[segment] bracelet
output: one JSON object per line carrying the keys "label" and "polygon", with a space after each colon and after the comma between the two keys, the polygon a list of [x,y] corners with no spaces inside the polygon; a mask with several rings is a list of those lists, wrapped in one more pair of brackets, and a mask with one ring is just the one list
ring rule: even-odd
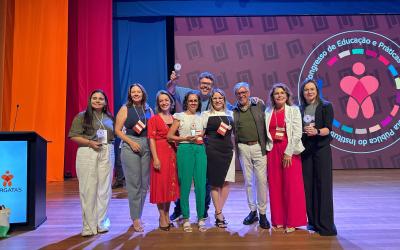
{"label": "bracelet", "polygon": [[320,135],[320,129],[317,129],[317,135]]}
{"label": "bracelet", "polygon": [[90,149],[91,148],[90,144],[91,140],[89,138],[88,141],[87,145]]}

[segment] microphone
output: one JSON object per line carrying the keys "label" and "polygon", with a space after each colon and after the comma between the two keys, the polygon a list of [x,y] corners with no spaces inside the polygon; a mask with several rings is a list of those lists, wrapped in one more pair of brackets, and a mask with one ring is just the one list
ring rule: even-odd
{"label": "microphone", "polygon": [[16,107],[15,117],[13,127],[12,133],[13,131],[14,133],[16,124],[18,114],[19,106],[21,105],[17,104]]}

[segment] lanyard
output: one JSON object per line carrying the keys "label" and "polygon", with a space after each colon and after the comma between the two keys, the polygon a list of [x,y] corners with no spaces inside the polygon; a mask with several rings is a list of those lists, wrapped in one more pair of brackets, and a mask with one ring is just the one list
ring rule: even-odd
{"label": "lanyard", "polygon": [[[144,118],[144,124],[147,125],[146,122],[147,124],[147,120],[145,112],[143,108],[143,106],[141,106]],[[141,121],[138,111],[136,109],[135,105],[133,105],[135,111],[137,115],[139,120]]]}
{"label": "lanyard", "polygon": [[[229,116],[226,115],[226,117],[228,121],[228,126],[231,127]],[[224,123],[221,117],[222,116],[218,116],[221,122]]]}
{"label": "lanyard", "polygon": [[97,120],[100,124],[100,127],[103,129],[105,129],[105,127],[102,121],[103,119],[103,114],[104,114],[102,111],[101,118],[101,119],[98,118],[95,112],[94,113],[94,114]]}

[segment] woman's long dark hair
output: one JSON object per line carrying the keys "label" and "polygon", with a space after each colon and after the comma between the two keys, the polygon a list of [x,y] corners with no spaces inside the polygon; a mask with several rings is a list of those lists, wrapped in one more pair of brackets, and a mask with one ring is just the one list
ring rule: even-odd
{"label": "woman's long dark hair", "polygon": [[92,91],[89,97],[87,107],[84,115],[83,124],[84,133],[86,133],[86,132],[90,134],[94,129],[93,124],[93,109],[91,104],[91,100],[92,96],[96,93],[100,93],[104,96],[105,100],[105,104],[102,111],[104,113],[108,116],[114,121],[114,118],[112,114],[110,113],[109,108],[107,95],[105,94],[103,90],[99,89],[95,89],[97,90]]}
{"label": "woman's long dark hair", "polygon": [[191,90],[193,91],[189,91],[185,96],[183,102],[183,110],[186,111],[187,111],[188,105],[188,99],[190,95],[196,95],[198,100],[198,107],[196,111],[197,112],[201,112],[201,108],[202,104],[201,102],[201,98],[199,94],[199,91],[197,91]]}
{"label": "woman's long dark hair", "polygon": [[147,109],[147,93],[145,89],[141,84],[137,83],[134,83],[130,85],[128,90],[127,101],[126,105],[128,108],[133,106],[133,101],[131,96],[131,92],[132,88],[136,86],[136,87],[140,88],[143,94],[142,97],[141,105],[146,109]]}

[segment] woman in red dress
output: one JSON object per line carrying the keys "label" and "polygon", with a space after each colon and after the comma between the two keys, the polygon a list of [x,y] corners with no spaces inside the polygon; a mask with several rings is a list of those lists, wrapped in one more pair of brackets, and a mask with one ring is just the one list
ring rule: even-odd
{"label": "woman in red dress", "polygon": [[176,153],[174,144],[166,140],[169,128],[173,122],[173,118],[171,114],[171,110],[173,106],[173,100],[169,93],[162,90],[157,93],[156,102],[156,110],[157,114],[148,121],[148,136],[150,140],[150,148],[152,156],[150,180],[150,202],[157,205],[160,216],[159,219],[159,227],[161,230],[168,231],[172,225],[170,224],[169,215],[170,202],[179,199],[179,188],[176,165]]}
{"label": "woman in red dress", "polygon": [[299,109],[292,104],[291,93],[288,87],[285,84],[279,83],[273,86],[270,94],[271,106],[266,111],[267,145],[267,166],[271,213],[271,219],[273,227],[284,229],[286,233],[294,232],[297,227],[306,225],[307,222],[306,217],[305,196],[302,172],[302,167],[300,154],[304,149],[301,139],[302,135],[302,124],[301,115]]}

